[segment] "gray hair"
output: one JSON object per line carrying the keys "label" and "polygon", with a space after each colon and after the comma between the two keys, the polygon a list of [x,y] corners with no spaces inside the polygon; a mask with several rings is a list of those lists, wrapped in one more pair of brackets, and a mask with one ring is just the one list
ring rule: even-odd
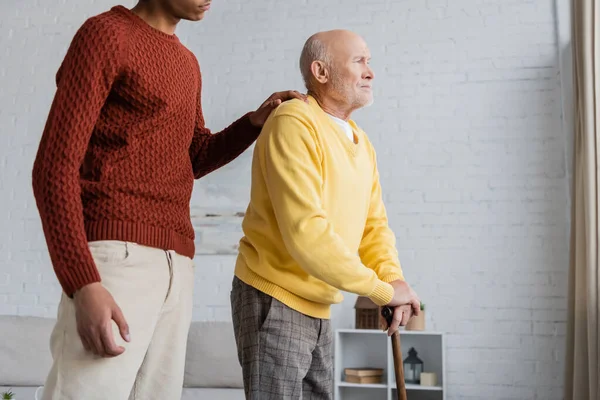
{"label": "gray hair", "polygon": [[316,34],[308,38],[302,50],[299,62],[300,70],[304,82],[307,89],[311,91],[314,81],[311,69],[311,66],[314,61],[321,61],[328,66],[330,65],[330,57],[327,50],[327,46],[320,40]]}

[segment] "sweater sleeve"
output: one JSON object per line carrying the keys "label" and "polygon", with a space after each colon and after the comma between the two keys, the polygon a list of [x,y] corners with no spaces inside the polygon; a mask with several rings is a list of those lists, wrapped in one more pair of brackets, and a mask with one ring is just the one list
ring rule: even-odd
{"label": "sweater sleeve", "polygon": [[85,232],[79,172],[93,129],[113,83],[118,75],[123,54],[123,41],[119,40],[119,34],[104,21],[92,18],[86,21],[75,35],[57,74],[57,88],[39,145],[32,172],[32,185],[54,271],[65,293],[70,296],[81,287],[101,280],[89,249]]}
{"label": "sweater sleeve", "polygon": [[382,194],[375,152],[371,147],[371,152],[374,166],[373,175],[373,181],[370,202],[365,228],[359,248],[359,255],[366,266],[374,270],[382,281],[387,282],[404,279],[397,252],[395,235],[389,226],[386,210],[382,198]]}
{"label": "sweater sleeve", "polygon": [[389,303],[393,296],[393,287],[379,279],[376,273],[362,264],[360,258],[347,247],[335,230],[321,204],[322,175],[319,150],[311,127],[299,119],[288,115],[277,115],[268,120],[261,134],[257,147],[268,193],[272,203],[277,223],[287,250],[297,263],[309,274],[341,290],[369,297],[377,304],[382,305]]}
{"label": "sweater sleeve", "polygon": [[246,114],[219,133],[212,133],[205,125],[201,102],[202,80],[200,70],[198,65],[198,72],[199,86],[196,110],[196,123],[193,137],[189,152],[195,178],[198,179],[218,169],[232,161],[245,151],[256,139],[260,133],[261,128],[251,125],[249,117],[250,113]]}

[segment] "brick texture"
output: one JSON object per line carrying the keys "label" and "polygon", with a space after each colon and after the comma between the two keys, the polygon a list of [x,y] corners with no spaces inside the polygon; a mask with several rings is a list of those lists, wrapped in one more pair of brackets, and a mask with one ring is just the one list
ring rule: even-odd
{"label": "brick texture", "polygon": [[[215,131],[223,128],[244,112],[259,105],[274,90],[303,89],[296,62],[304,39],[317,30],[345,27],[362,34],[370,45],[375,73],[375,104],[355,115],[357,122],[369,133],[378,152],[382,183],[391,223],[397,235],[400,257],[407,277],[428,306],[427,328],[447,332],[447,379],[449,400],[561,399],[565,328],[568,257],[568,143],[561,118],[563,94],[558,19],[552,0],[518,0],[326,1],[305,0],[292,3],[262,0],[253,2],[214,2],[203,23],[182,23],[177,33],[199,59],[203,71],[206,125]],[[3,81],[0,100],[0,313],[54,316],[60,288],[51,270],[31,189],[30,176],[33,159],[54,90],[54,74],[78,25],[86,18],[115,5],[109,0],[5,2],[0,5],[0,76]],[[245,209],[249,191],[250,150],[236,161],[196,183],[193,199],[198,249],[194,318],[198,320],[229,320],[229,291],[232,273],[240,219],[233,214]],[[353,327],[353,296],[347,294],[345,303],[333,308],[334,327]],[[211,230],[219,232],[221,240],[207,239]],[[216,224],[207,214],[221,214]],[[235,30],[224,31],[222,26],[235,26]]]}

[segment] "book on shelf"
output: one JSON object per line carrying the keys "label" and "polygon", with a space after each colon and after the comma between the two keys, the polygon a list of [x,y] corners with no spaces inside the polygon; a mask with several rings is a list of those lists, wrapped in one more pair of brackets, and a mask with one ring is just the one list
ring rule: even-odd
{"label": "book on shelf", "polygon": [[345,377],[345,381],[349,383],[368,384],[376,384],[382,382],[383,373],[383,369],[379,368],[344,368]]}
{"label": "book on shelf", "polygon": [[382,382],[382,377],[381,375],[373,376],[362,376],[346,375],[345,381],[349,383],[366,384],[377,384]]}

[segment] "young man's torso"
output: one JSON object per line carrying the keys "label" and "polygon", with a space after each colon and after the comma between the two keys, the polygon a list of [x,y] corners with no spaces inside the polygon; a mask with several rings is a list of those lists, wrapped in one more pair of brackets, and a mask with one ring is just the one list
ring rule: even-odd
{"label": "young man's torso", "polygon": [[110,36],[98,40],[111,40],[117,53],[103,55],[115,59],[119,72],[95,125],[81,169],[81,196],[88,240],[115,239],[128,240],[152,246],[172,248],[187,256],[193,256],[193,231],[189,218],[189,203],[194,179],[189,154],[190,144],[193,136],[200,85],[199,69],[194,55],[180,43],[176,36],[166,34],[151,27],[129,10],[120,5],[87,21],[88,29]]}

